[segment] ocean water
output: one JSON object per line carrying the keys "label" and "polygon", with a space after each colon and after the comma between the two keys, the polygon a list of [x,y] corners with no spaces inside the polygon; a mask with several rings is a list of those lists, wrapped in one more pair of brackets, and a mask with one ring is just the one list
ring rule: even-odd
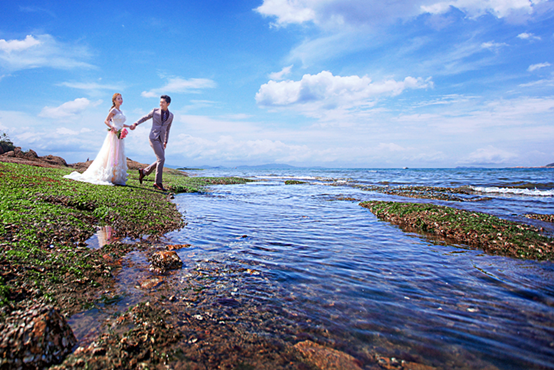
{"label": "ocean water", "polygon": [[[170,276],[164,290],[164,295],[186,296],[184,285],[199,270],[207,276],[202,298],[189,308],[212,316],[223,315],[229,301],[241,316],[232,323],[240,330],[292,344],[308,339],[347,353],[369,368],[376,355],[448,369],[554,369],[554,264],[487,255],[481,251],[429,239],[379,220],[358,202],[366,200],[387,200],[434,203],[494,214],[500,217],[541,226],[546,234],[554,235],[553,224],[524,218],[525,213],[554,214],[554,169],[340,169],[334,170],[312,169],[264,170],[254,169],[213,169],[187,172],[192,176],[241,176],[257,181],[243,185],[213,186],[204,194],[179,194],[174,201],[188,222],[185,228],[167,235],[166,244],[191,244],[177,252],[184,261],[184,267]],[[407,198],[363,190],[359,185],[469,187],[482,201],[458,202]],[[146,292],[126,287],[125,272],[120,283],[127,301]],[[303,185],[284,185],[288,178],[305,181]],[[179,305],[172,311],[185,316],[189,309]]]}

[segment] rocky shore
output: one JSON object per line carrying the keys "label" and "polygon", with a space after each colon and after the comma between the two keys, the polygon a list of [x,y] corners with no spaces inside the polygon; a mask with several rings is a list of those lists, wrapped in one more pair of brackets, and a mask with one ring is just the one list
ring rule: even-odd
{"label": "rocky shore", "polygon": [[[24,152],[17,149],[0,156],[0,199],[2,228],[0,235],[0,369],[96,369],[179,368],[202,369],[210,368],[357,369],[434,369],[414,359],[387,358],[374,351],[355,358],[349,354],[347,346],[334,343],[315,343],[309,335],[274,319],[277,315],[253,301],[244,306],[232,297],[218,295],[218,286],[226,279],[231,282],[257,275],[253,270],[222,271],[221,267],[207,261],[178,286],[171,286],[171,270],[182,268],[183,262],[174,250],[187,248],[187,245],[163,245],[160,241],[164,234],[182,228],[186,221],[171,201],[173,193],[204,191],[206,185],[245,183],[246,179],[189,177],[184,172],[168,169],[164,177],[171,192],[153,191],[151,178],[139,185],[136,169],[145,165],[128,160],[130,178],[126,186],[97,186],[63,179],[63,175],[75,170],[83,171],[91,163],[67,164],[61,157],[41,156],[32,151]],[[436,239],[483,249],[489,253],[529,259],[552,260],[554,252],[552,239],[542,236],[537,228],[508,222],[489,215],[426,204],[387,202],[364,202],[360,203],[381,219]],[[72,315],[116,302],[121,299],[113,288],[124,260],[131,253],[138,253],[148,261],[149,278],[132,283],[144,292],[144,299],[107,319],[89,340],[79,343],[67,321]],[[390,195],[462,201],[472,200],[473,196],[464,189],[408,187]],[[108,244],[92,250],[86,243],[100,227],[110,227],[113,233]],[[261,322],[272,325],[292,338],[289,342],[272,339],[255,327]],[[179,292],[165,296],[164,291]]]}
{"label": "rocky shore", "polygon": [[540,230],[533,226],[516,223],[501,219],[492,215],[430,204],[374,201],[360,203],[361,206],[367,208],[379,218],[399,226],[405,230],[420,233],[449,242],[466,245],[470,247],[484,250],[486,253],[526,259],[545,260],[554,260],[554,242],[552,238],[541,235]]}
{"label": "rocky shore", "polygon": [[[134,250],[148,250],[166,233],[184,226],[183,216],[170,201],[172,194],[153,190],[151,181],[146,180],[143,185],[139,185],[136,171],[131,171],[127,186],[98,186],[62,179],[64,175],[76,169],[83,171],[91,162],[69,165],[62,158],[51,156],[40,157],[33,151],[23,152],[18,148],[0,156],[0,220],[3,226],[0,233],[0,369],[40,369],[60,362],[74,350],[75,337],[66,320],[70,316],[112,299],[105,294],[114,283],[114,278],[121,266],[121,258]],[[183,191],[201,191],[207,183],[239,183],[241,179],[189,178],[184,172],[168,169],[166,176],[168,188]],[[85,242],[94,235],[98,227],[107,224],[113,229],[112,242],[99,249],[90,249]],[[140,163],[128,160],[129,169],[143,167]],[[136,243],[121,243],[122,238],[133,238]],[[163,343],[157,343],[155,349],[163,348]],[[162,260],[157,266],[165,270]]]}

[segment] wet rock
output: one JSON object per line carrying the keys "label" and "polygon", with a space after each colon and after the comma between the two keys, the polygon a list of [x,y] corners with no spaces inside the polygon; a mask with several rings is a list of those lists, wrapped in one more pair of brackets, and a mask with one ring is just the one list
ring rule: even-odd
{"label": "wet rock", "polygon": [[141,282],[140,284],[140,288],[145,289],[151,289],[155,288],[159,286],[163,283],[163,279],[162,279],[159,277],[155,277],[153,278],[147,279]]}
{"label": "wet rock", "polygon": [[294,348],[300,352],[304,358],[318,368],[324,370],[331,369],[354,370],[360,370],[362,369],[358,361],[353,357],[345,353],[316,343],[308,340],[294,344]]}
{"label": "wet rock", "polygon": [[70,327],[64,318],[55,307],[43,303],[32,305],[10,312],[0,326],[0,368],[4,369],[31,368],[43,368],[50,365],[61,362],[64,357],[69,354],[76,343],[76,339]]}
{"label": "wet rock", "polygon": [[180,258],[176,252],[172,251],[161,251],[155,252],[150,258],[151,266],[152,270],[164,272],[165,271],[174,269],[178,269],[182,267],[182,262]]}
{"label": "wet rock", "polygon": [[383,357],[376,354],[373,357],[374,361],[378,364],[381,369],[392,370],[436,370],[436,368],[428,365],[412,362],[397,359],[393,357],[391,358]]}
{"label": "wet rock", "polygon": [[191,244],[175,244],[173,245],[168,245],[166,246],[167,250],[171,251],[180,249],[185,248],[191,247]]}

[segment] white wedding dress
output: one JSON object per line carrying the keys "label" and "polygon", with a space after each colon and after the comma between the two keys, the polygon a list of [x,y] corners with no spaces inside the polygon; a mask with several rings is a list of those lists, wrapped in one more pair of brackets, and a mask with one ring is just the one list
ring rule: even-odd
{"label": "white wedding dress", "polygon": [[[118,139],[116,133],[109,131],[100,150],[93,162],[84,173],[74,172],[63,177],[70,179],[101,185],[125,185],[127,178],[127,164],[124,147],[124,139]],[[126,118],[122,112],[114,107],[112,110],[116,112],[112,118],[112,125],[118,130],[122,129]]]}

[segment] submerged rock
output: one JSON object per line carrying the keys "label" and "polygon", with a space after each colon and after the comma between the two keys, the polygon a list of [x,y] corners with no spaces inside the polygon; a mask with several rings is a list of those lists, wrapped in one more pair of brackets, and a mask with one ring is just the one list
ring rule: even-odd
{"label": "submerged rock", "polygon": [[362,369],[359,363],[355,358],[348,354],[316,343],[308,340],[301,342],[294,345],[294,346],[302,355],[308,361],[318,368],[324,370],[331,369],[354,370],[360,370]]}
{"label": "submerged rock", "polygon": [[150,257],[151,267],[154,270],[162,272],[174,269],[178,269],[182,267],[182,262],[180,258],[176,252],[172,251],[160,251],[156,252]]}
{"label": "submerged rock", "polygon": [[27,368],[43,368],[62,361],[65,356],[70,353],[77,341],[72,330],[64,318],[55,307],[42,303],[10,312],[0,326],[1,339],[0,344],[0,368],[18,369]]}

